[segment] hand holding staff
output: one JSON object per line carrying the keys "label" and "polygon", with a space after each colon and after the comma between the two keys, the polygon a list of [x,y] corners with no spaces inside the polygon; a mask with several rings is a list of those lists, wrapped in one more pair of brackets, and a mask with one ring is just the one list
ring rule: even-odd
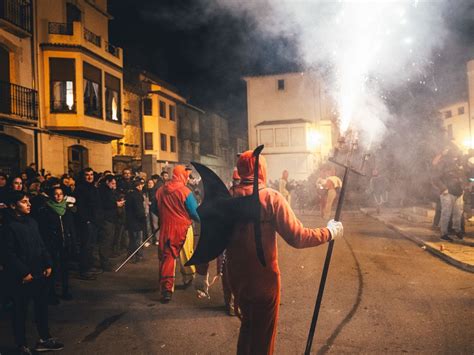
{"label": "hand holding staff", "polygon": [[129,256],[128,257],[115,271],[116,272],[120,271],[121,268],[137,253],[152,237],[158,232],[159,228],[157,228],[157,229],[153,231],[141,245]]}

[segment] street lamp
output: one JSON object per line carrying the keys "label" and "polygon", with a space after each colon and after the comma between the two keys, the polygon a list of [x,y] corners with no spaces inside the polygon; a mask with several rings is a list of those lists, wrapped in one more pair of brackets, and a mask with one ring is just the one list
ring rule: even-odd
{"label": "street lamp", "polygon": [[463,143],[464,147],[468,149],[468,151],[474,149],[474,139],[472,137],[468,137],[464,139]]}
{"label": "street lamp", "polygon": [[311,127],[307,130],[306,137],[306,147],[309,152],[313,158],[313,168],[317,166],[321,163],[322,159],[322,142],[323,138],[320,132],[315,129]]}
{"label": "street lamp", "polygon": [[322,136],[318,131],[313,128],[309,128],[307,132],[307,149],[313,152],[314,151],[319,147],[320,149],[322,142]]}

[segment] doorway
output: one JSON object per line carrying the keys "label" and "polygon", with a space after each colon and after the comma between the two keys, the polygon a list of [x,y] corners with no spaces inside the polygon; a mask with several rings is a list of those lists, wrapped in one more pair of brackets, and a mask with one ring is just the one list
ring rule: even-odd
{"label": "doorway", "polygon": [[88,166],[88,149],[80,145],[73,145],[68,148],[68,164],[69,174],[75,175]]}
{"label": "doorway", "polygon": [[0,134],[0,171],[1,171],[9,175],[16,175],[20,173],[26,166],[26,146],[20,141],[8,135]]}
{"label": "doorway", "polygon": [[10,76],[10,54],[8,50],[4,47],[0,45],[0,113],[11,114],[11,99]]}

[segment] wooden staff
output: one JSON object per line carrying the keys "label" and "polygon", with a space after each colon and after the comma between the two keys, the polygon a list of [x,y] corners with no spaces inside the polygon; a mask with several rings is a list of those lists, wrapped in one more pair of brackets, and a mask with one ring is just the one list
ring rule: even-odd
{"label": "wooden staff", "polygon": [[[315,331],[325,286],[333,249],[334,245],[334,240],[330,240],[321,277],[321,279],[314,310],[311,324],[306,344],[305,355],[309,355],[310,354]],[[333,159],[329,159],[331,162],[344,168],[344,172],[342,184],[335,215],[335,221],[340,221],[341,214],[346,190],[349,172],[353,172],[359,175],[364,176],[362,173],[350,167],[350,165],[345,165],[338,162]],[[350,154],[352,154],[352,148]]]}

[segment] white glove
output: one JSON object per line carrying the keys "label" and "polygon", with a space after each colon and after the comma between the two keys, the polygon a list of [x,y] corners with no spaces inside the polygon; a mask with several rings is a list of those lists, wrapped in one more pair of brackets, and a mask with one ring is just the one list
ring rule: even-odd
{"label": "white glove", "polygon": [[341,222],[338,222],[333,219],[328,222],[327,227],[329,229],[331,236],[331,240],[333,240],[339,238],[343,236],[343,226]]}
{"label": "white glove", "polygon": [[198,273],[195,274],[194,283],[194,287],[197,292],[197,297],[200,298],[210,298],[209,293],[209,273],[206,273],[206,275],[201,275]]}

